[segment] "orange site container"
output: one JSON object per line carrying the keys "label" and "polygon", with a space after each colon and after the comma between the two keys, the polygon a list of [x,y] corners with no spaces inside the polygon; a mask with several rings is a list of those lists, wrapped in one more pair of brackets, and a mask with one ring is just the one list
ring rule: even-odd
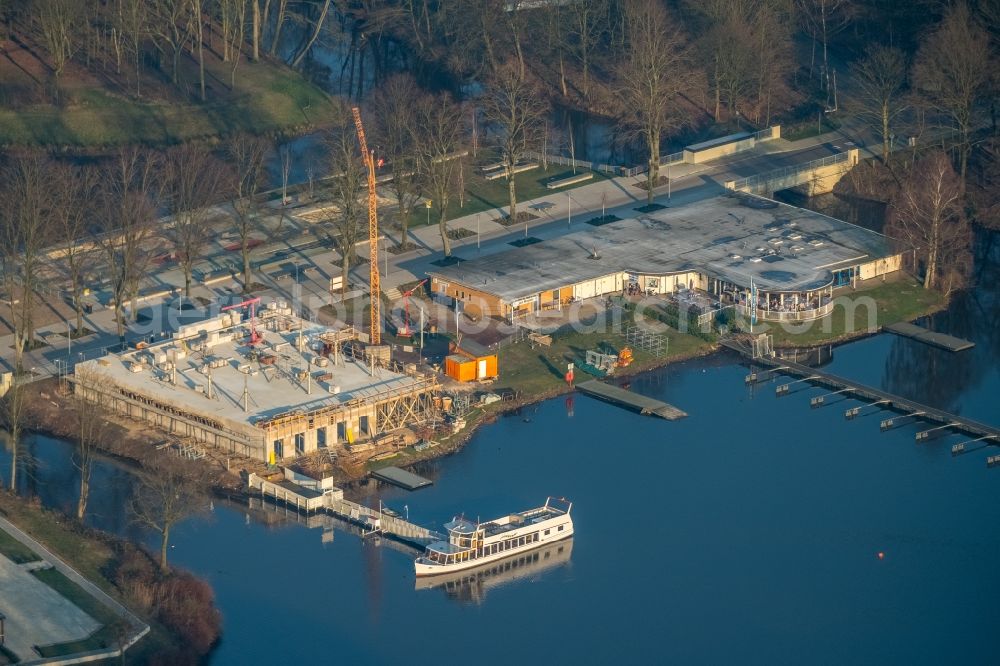
{"label": "orange site container", "polygon": [[456,354],[445,357],[445,372],[447,376],[458,381],[464,382],[496,378],[498,374],[497,356],[494,354],[472,357]]}

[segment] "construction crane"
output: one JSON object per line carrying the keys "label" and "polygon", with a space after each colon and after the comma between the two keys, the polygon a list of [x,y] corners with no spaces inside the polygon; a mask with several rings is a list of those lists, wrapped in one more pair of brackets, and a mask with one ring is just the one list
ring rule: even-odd
{"label": "construction crane", "polygon": [[256,328],[256,308],[261,301],[260,297],[255,297],[242,302],[221,308],[221,311],[225,311],[237,309],[241,309],[249,305],[250,313],[250,323],[251,333],[249,343],[251,347],[263,340],[263,336],[259,335]]}
{"label": "construction crane", "polygon": [[352,111],[363,160],[368,172],[368,202],[370,265],[370,345],[380,345],[380,280],[378,270],[378,231],[375,168],[375,161],[372,154],[368,149],[359,109],[352,106]]}
{"label": "construction crane", "polygon": [[402,294],[404,306],[404,319],[402,328],[399,330],[398,335],[403,337],[412,335],[413,331],[411,325],[411,321],[409,307],[409,297],[428,280],[425,278],[412,288],[406,291]]}

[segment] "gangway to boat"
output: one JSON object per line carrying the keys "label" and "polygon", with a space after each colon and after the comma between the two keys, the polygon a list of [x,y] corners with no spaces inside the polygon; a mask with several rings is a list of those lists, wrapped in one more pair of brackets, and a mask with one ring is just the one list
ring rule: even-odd
{"label": "gangway to boat", "polygon": [[[262,498],[268,498],[309,514],[316,512],[324,512],[356,525],[366,532],[393,538],[421,549],[432,542],[446,540],[444,535],[408,521],[380,509],[376,510],[343,498],[341,491],[323,493],[294,483],[283,481],[279,484],[267,482],[254,475],[250,475],[249,483],[250,487],[259,490]],[[272,489],[280,487],[279,492]]]}

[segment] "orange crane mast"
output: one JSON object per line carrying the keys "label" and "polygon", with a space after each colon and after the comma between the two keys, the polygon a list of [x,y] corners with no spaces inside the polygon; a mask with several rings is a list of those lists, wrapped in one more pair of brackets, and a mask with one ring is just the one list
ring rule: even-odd
{"label": "orange crane mast", "polygon": [[370,260],[370,344],[379,346],[381,329],[380,322],[380,278],[378,270],[378,231],[375,168],[375,164],[372,153],[368,151],[363,125],[358,107],[352,107],[352,111],[361,151],[365,165],[368,171],[368,205]]}

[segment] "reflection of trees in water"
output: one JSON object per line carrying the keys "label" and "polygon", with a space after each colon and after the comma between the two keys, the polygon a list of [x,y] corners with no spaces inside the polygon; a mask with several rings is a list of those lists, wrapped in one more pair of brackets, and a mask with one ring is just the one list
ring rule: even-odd
{"label": "reflection of trees in water", "polygon": [[976,383],[982,376],[982,369],[975,366],[972,361],[972,350],[954,353],[932,347],[908,338],[895,337],[886,360],[882,384],[888,391],[947,411],[958,412],[955,406],[959,396],[966,387]]}
{"label": "reflection of trees in water", "polygon": [[[56,509],[73,515],[79,491],[79,471],[72,463],[73,446],[65,441],[33,433],[24,439],[24,458],[26,462],[19,480],[19,494],[23,497],[37,497],[43,506]],[[127,469],[106,458],[97,458],[93,471],[91,497],[86,524],[100,529],[131,538],[139,534],[124,508],[132,492],[134,477]],[[9,467],[9,451],[0,449],[0,470]],[[4,434],[0,432],[0,442]]]}
{"label": "reflection of trees in water", "polygon": [[1000,281],[1000,245],[998,232],[982,232],[977,235],[975,251],[976,269],[976,283],[971,289],[954,294],[947,309],[919,323],[931,330],[949,334],[976,343],[972,349],[956,353],[945,351],[905,338],[895,338],[886,360],[883,385],[891,392],[954,412],[959,396],[969,388],[979,385],[1000,357],[1000,301],[997,286]]}

